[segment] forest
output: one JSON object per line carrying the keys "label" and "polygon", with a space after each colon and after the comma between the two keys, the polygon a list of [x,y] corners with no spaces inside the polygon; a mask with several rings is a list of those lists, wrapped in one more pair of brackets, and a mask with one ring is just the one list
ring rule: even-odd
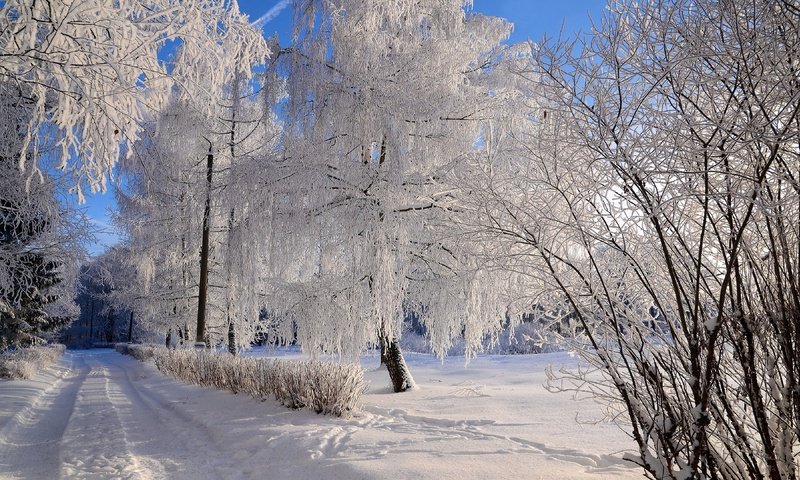
{"label": "forest", "polygon": [[[367,351],[378,351],[395,393],[416,387],[402,349],[412,335],[440,359],[455,348],[468,360],[516,337],[529,352],[573,351],[591,368],[548,372],[552,390],[581,392],[603,405],[636,445],[625,457],[651,479],[797,479],[800,448],[800,4],[795,0],[611,0],[590,33],[511,43],[511,22],[474,11],[470,0],[294,0],[291,37],[266,37],[232,0],[5,0],[0,12],[0,351],[59,341],[75,347],[130,342],[241,355],[255,345],[297,345],[310,358],[353,364]],[[113,220],[123,239],[100,256],[85,255],[91,229],[80,205],[87,193],[105,192],[112,183],[119,208]]]}

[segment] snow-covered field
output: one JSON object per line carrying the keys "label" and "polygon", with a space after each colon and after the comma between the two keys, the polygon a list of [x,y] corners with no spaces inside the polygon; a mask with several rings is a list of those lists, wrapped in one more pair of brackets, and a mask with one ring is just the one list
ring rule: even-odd
{"label": "snow-covered field", "polygon": [[260,402],[245,396],[180,384],[159,374],[155,368],[109,350],[67,352],[58,365],[30,380],[0,382],[0,478],[153,478],[366,479],[566,479],[641,478],[639,471],[620,459],[621,452],[633,449],[633,443],[616,426],[606,423],[586,423],[600,416],[600,408],[591,402],[576,402],[567,394],[550,394],[543,389],[545,365],[575,364],[576,360],[565,354],[479,357],[465,368],[463,357],[448,358],[443,364],[429,355],[408,354],[407,359],[420,389],[402,394],[389,394],[387,372],[377,370],[377,356],[366,356],[363,361],[371,386],[364,398],[364,412],[350,419],[331,418],[304,411],[290,411],[271,401]]}

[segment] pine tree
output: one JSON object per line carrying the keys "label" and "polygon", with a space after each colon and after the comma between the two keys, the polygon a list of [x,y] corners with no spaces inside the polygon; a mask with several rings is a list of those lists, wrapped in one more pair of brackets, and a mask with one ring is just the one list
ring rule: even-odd
{"label": "pine tree", "polygon": [[[42,248],[42,240],[48,236],[54,228],[53,219],[44,211],[31,211],[27,199],[13,199],[5,190],[6,198],[0,198],[0,247],[5,261],[3,276],[5,281],[0,286],[0,350],[13,345],[21,345],[35,343],[40,340],[42,334],[54,331],[68,324],[71,319],[69,315],[52,313],[48,307],[60,300],[62,296],[55,292],[62,282],[62,262],[49,257],[46,249]],[[11,163],[6,159],[0,159],[3,164]]]}

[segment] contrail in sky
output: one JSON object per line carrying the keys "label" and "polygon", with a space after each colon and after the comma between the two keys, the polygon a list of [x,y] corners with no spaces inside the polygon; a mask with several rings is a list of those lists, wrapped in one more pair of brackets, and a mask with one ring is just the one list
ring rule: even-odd
{"label": "contrail in sky", "polygon": [[251,23],[251,27],[252,26],[256,28],[261,28],[267,23],[274,19],[283,10],[291,4],[292,0],[282,0],[271,8],[263,15],[256,20]]}

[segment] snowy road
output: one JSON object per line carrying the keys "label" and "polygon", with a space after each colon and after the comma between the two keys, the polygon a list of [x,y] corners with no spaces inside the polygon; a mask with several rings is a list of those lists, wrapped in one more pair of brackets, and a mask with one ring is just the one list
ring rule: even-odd
{"label": "snowy road", "polygon": [[46,382],[43,389],[25,388],[22,381],[12,392],[4,392],[3,398],[13,397],[15,406],[23,407],[10,416],[3,415],[0,431],[0,470],[7,471],[12,478],[165,478],[179,472],[189,478],[215,477],[215,466],[206,455],[197,455],[192,452],[212,452],[219,450],[207,426],[181,414],[173,401],[135,382],[132,375],[141,375],[139,365],[113,352],[105,351],[101,353],[67,353],[56,370],[36,380]]}
{"label": "snowy road", "polygon": [[430,362],[426,357],[409,358],[423,389],[403,395],[388,395],[383,385],[385,372],[369,372],[373,390],[365,398],[365,412],[352,419],[329,418],[302,411],[290,411],[271,402],[261,402],[242,396],[184,385],[163,377],[151,366],[107,350],[67,352],[58,365],[31,380],[0,382],[0,479],[111,478],[156,479],[167,478],[372,479],[569,478],[641,478],[638,472],[610,453],[631,447],[624,435],[611,425],[587,427],[574,422],[574,410],[586,412],[586,405],[576,406],[553,394],[541,395],[541,382],[529,372],[544,360],[518,356],[510,365],[506,359],[487,359],[472,369]]}

